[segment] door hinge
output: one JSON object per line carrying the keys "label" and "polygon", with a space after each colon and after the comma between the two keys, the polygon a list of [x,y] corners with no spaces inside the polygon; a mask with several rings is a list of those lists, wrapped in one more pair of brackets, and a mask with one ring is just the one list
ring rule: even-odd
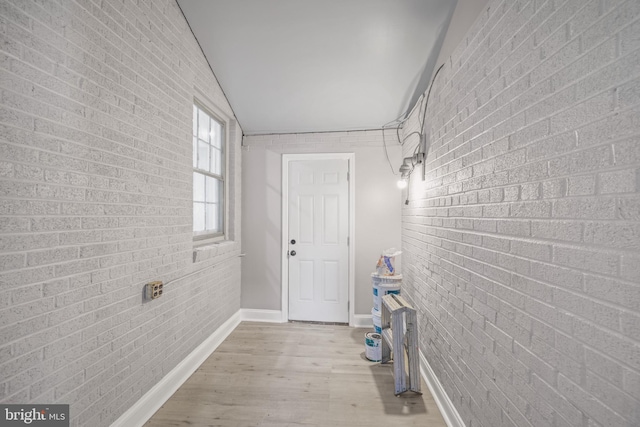
{"label": "door hinge", "polygon": [[347,181],[351,180],[350,179],[350,172],[347,172]]}
{"label": "door hinge", "polygon": [[351,245],[350,244],[350,237],[347,237],[347,246]]}

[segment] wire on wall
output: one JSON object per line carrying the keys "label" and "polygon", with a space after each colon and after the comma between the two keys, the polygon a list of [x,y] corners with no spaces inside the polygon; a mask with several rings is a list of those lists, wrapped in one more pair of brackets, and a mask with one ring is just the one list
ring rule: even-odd
{"label": "wire on wall", "polygon": [[425,107],[423,113],[422,123],[420,123],[420,128],[421,132],[424,132],[424,126],[426,122],[426,115],[428,104],[429,99],[433,84],[438,74],[441,70],[445,64],[444,63],[440,65],[440,66],[435,72],[428,90],[425,103]]}
{"label": "wire on wall", "polygon": [[419,111],[419,131],[414,131],[404,136],[401,140],[398,131],[398,141],[403,146],[407,139],[414,135],[423,136],[425,123],[426,123],[426,117],[430,95],[434,82],[438,74],[444,66],[444,63],[439,66],[434,74],[425,97],[424,93],[421,97]]}
{"label": "wire on wall", "polygon": [[387,148],[385,136],[385,128],[383,125],[382,130],[382,134],[384,151],[389,165],[392,173],[394,175],[398,175],[395,170],[390,160]]}
{"label": "wire on wall", "polygon": [[[389,155],[386,141],[385,130],[391,128],[395,128],[397,140],[401,147],[412,135],[417,135],[422,138],[425,131],[424,126],[426,122],[426,115],[431,91],[436,77],[443,67],[444,62],[435,72],[428,89],[426,96],[423,93],[420,97],[420,105],[418,110],[419,130],[410,133],[401,138],[400,135],[400,128],[404,125],[410,114],[409,114],[403,120],[401,115],[394,120],[387,123],[382,126],[382,136],[385,155],[393,175],[398,175],[395,170],[391,162]],[[413,154],[415,155],[418,151],[421,144],[418,144],[414,150]]]}

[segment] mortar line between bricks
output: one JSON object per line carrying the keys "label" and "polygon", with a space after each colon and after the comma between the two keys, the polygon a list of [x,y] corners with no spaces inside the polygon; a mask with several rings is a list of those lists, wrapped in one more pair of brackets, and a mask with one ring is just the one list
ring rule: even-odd
{"label": "mortar line between bricks", "polygon": [[[128,201],[96,201],[84,199],[69,199],[51,198],[43,197],[39,198],[34,196],[31,200],[46,202],[56,202],[62,204],[90,204],[94,206],[97,204],[101,206],[125,206],[148,207],[162,207],[168,209],[188,209],[191,207],[179,204],[173,205],[167,205],[159,201],[153,204],[142,202],[135,203]],[[69,217],[121,217],[133,217],[137,216],[135,213],[126,215],[118,214],[109,215],[102,213],[94,214],[57,214],[35,215],[35,217],[43,216],[50,217],[62,216]],[[83,191],[98,192],[112,192],[120,194],[128,194],[132,196],[145,196],[153,193],[144,193],[128,192],[113,190],[106,190],[96,187],[90,188],[80,187]],[[72,185],[67,186],[63,185],[49,184],[45,181],[27,181],[23,183],[38,186],[38,185],[56,188],[79,188]],[[3,200],[24,200],[25,196],[9,196],[3,195]],[[177,199],[185,202],[192,201],[186,197],[183,199]],[[155,216],[167,217],[167,214],[159,214]],[[2,214],[0,217],[5,216],[13,216],[10,214]],[[7,182],[15,182],[8,179]],[[6,181],[1,179],[0,182]]]}
{"label": "mortar line between bricks", "polygon": [[[524,112],[538,104],[556,95],[561,91],[576,85],[578,83],[587,79],[591,76],[610,65],[620,61],[620,60],[632,55],[640,49],[640,48],[629,53],[621,58],[615,58],[609,62],[603,65],[599,69],[590,70],[590,73],[583,76],[578,80],[573,81],[569,84],[553,91],[551,93],[540,99],[535,103],[515,112],[511,112],[510,117],[496,124],[495,127],[509,120],[514,116],[520,113]],[[574,102],[571,106],[567,107],[563,110],[555,111],[552,115],[543,117],[535,122],[529,123],[524,128],[554,116],[560,112],[567,110],[583,102],[608,91],[624,83],[632,81],[640,75],[640,71],[637,75],[627,76],[627,80],[615,84],[585,98]],[[545,81],[560,73],[574,63],[580,60],[590,53],[592,49],[580,55],[573,61],[554,73],[554,74],[541,81]],[[473,128],[476,123],[472,123],[470,126],[459,131],[456,135],[460,135]],[[506,86],[505,88],[493,96],[492,99],[498,97],[505,92],[509,90],[511,86]],[[543,65],[546,61],[543,61],[518,80],[528,77],[527,76],[538,67]],[[480,110],[482,105],[466,118],[471,120]],[[531,90],[536,86],[531,86],[527,91]],[[605,39],[601,44],[606,43]],[[504,74],[508,73],[509,70],[503,73]],[[487,116],[478,116],[482,118]],[[455,120],[455,117],[450,120]],[[559,134],[564,132],[558,132]]]}
{"label": "mortar line between bricks", "polygon": [[[101,187],[80,186],[79,185],[45,181],[37,181],[25,179],[11,179],[12,182],[17,182],[35,184],[45,184],[53,187],[76,188],[80,188],[88,190],[136,195],[140,195],[140,192],[131,190],[123,190]],[[154,175],[148,172],[144,172],[139,169],[130,169],[117,166],[106,165],[113,168],[147,175],[152,177],[175,181],[185,185],[190,182],[176,178],[168,178],[161,175]],[[61,167],[43,167],[42,170],[47,171],[64,172],[84,176],[93,177],[97,175],[84,170],[73,170],[65,169]],[[98,175],[101,178],[116,181],[120,181],[124,183],[128,182],[126,177],[103,175]],[[22,166],[31,167],[32,163],[19,160],[4,160],[4,162],[15,164]],[[105,165],[106,164],[95,161],[89,161],[79,158],[74,159],[85,161],[89,164]],[[185,176],[190,176],[192,171],[190,168],[188,173],[184,173]],[[161,184],[145,183],[147,185],[159,185]],[[183,200],[191,200],[185,197]],[[59,153],[54,153],[57,155],[63,155]],[[61,199],[55,199],[57,202]],[[142,204],[146,205],[146,203],[140,202]]]}
{"label": "mortar line between bricks", "polygon": [[[624,282],[629,282],[630,285],[634,283],[618,276],[608,275],[584,269],[577,267],[554,263],[553,260],[548,261],[537,259],[531,259],[532,261],[568,270],[572,269],[577,270],[582,273],[593,275],[601,275],[606,277]],[[458,245],[465,246],[472,248],[476,247],[483,250],[511,256],[520,259],[529,260],[529,258],[525,258],[520,255],[508,252],[495,251],[476,246],[474,246],[461,242],[440,237],[435,237],[441,240]],[[560,246],[563,249],[582,249],[582,247],[574,244],[565,244]],[[612,250],[608,250],[604,252],[600,251],[589,251],[592,252],[604,253],[616,256],[625,255]],[[461,254],[456,254],[475,262],[487,263],[481,260]],[[511,273],[511,271],[502,266],[490,265],[494,268]],[[413,238],[416,241],[420,242],[420,240]],[[540,280],[535,278],[532,277],[533,280]],[[407,240],[412,238],[407,236]],[[432,245],[430,245],[436,247],[438,246]]]}
{"label": "mortar line between bricks", "polygon": [[[533,37],[537,30],[545,24],[554,14],[550,14],[547,18],[540,23],[537,27],[531,30],[530,36],[522,40],[522,42],[517,46],[512,48],[512,52],[517,50],[523,46],[527,41],[531,37]],[[582,8],[578,9],[574,14],[567,18],[568,19],[557,27],[560,28],[568,22],[584,9],[588,5],[585,3]],[[580,32],[571,39],[566,41],[565,45],[570,43],[582,35]],[[501,75],[506,75],[516,67],[519,63],[507,70],[502,71]],[[546,62],[546,59],[532,69],[529,70],[529,72],[540,66]],[[494,69],[498,67],[502,66],[503,62],[508,59],[506,57],[505,60],[494,67]],[[591,50],[582,52],[578,58],[580,58]],[[544,43],[544,39],[543,41],[537,44],[536,48]],[[594,48],[605,42],[606,40],[593,47]],[[471,92],[476,88],[474,87],[469,90]],[[456,78],[456,75],[452,76],[452,80]],[[599,18],[601,19],[604,18],[605,14]],[[487,59],[485,58],[478,58],[478,62],[481,59]],[[554,55],[550,55],[547,59],[552,57]],[[556,53],[560,48],[554,52],[552,53]],[[479,69],[476,73],[480,73]],[[471,69],[470,66],[467,71]],[[473,52],[472,54],[469,56],[473,56]],[[631,25],[632,23],[627,24]],[[459,78],[461,76],[457,76]],[[533,54],[533,52],[530,53]]]}
{"label": "mortar line between bricks", "polygon": [[[130,114],[130,112],[122,107],[117,103],[110,103],[99,97],[94,95],[78,86],[63,80],[55,74],[51,74],[46,70],[42,69],[31,63],[23,61],[22,59],[13,57],[13,62],[18,61],[22,66],[26,66],[31,68],[42,74],[55,78],[58,82],[86,97],[89,97],[95,101],[120,111],[124,114]],[[107,75],[87,64],[81,59],[74,59],[83,66],[88,68],[103,78],[116,83],[120,83],[110,79]],[[34,99],[45,104],[61,109],[58,105],[52,104],[32,95],[13,92],[30,99]],[[56,64],[52,61],[49,61],[55,65],[61,67],[76,76],[83,78],[77,71],[63,64]],[[61,98],[79,104],[83,102],[73,98],[68,95],[55,95]],[[50,88],[34,82],[29,83],[36,86],[49,93],[54,93]],[[20,79],[29,82],[29,80],[23,79],[21,75],[7,68],[7,72]],[[97,113],[105,113],[99,109],[85,104],[85,107]],[[153,104],[149,101],[144,101],[153,106],[160,105],[164,102],[160,98],[156,98],[157,104]],[[90,82],[104,90],[103,86],[94,81]],[[175,108],[169,105],[165,105],[166,110],[175,110]],[[168,125],[175,129],[180,129],[172,123],[167,122]],[[133,102],[126,100],[131,106],[138,106]],[[102,62],[99,59],[92,56],[95,61]],[[105,65],[115,72],[118,72],[108,65]],[[118,96],[114,93],[113,95],[118,97],[119,100],[125,100]],[[77,115],[86,119],[86,115]],[[30,49],[29,46],[24,45],[25,48]],[[73,111],[63,110],[69,112]]]}
{"label": "mortar line between bricks", "polygon": [[[574,335],[573,332],[569,333],[563,331],[563,333],[569,336],[581,344],[585,347],[593,351],[600,352],[600,350],[590,345]],[[515,309],[524,313],[528,316],[546,325],[551,327],[551,325],[547,324],[546,319],[539,317],[527,311],[511,304]],[[632,339],[616,331],[612,330],[608,328],[604,328],[608,331],[616,335],[620,339],[633,345],[637,344]],[[529,347],[524,344],[525,343],[520,343],[521,346],[531,352],[537,357],[541,357]],[[495,323],[483,316],[485,320],[504,333],[503,329],[501,328]],[[557,309],[556,305],[551,303],[539,300],[538,302],[550,307]],[[619,359],[614,359],[632,369],[634,368],[623,360]],[[564,309],[560,309],[567,312],[572,313],[571,311]],[[473,306],[468,305],[470,309],[474,309]],[[438,318],[438,323],[442,324],[439,319]],[[519,292],[514,289],[513,292]],[[438,284],[441,288],[443,286]],[[463,347],[460,343],[459,346]],[[533,331],[528,331],[531,333]],[[463,304],[467,304],[463,302]],[[598,326],[594,324],[594,326]],[[456,341],[455,339],[452,340]]]}
{"label": "mortar line between bricks", "polygon": [[[480,217],[437,217],[436,219],[470,220],[501,221],[531,222],[550,223],[576,222],[580,224],[595,223],[619,223],[621,219],[615,218],[600,219],[586,218],[552,217]],[[455,231],[460,230],[465,233],[470,231],[478,235],[490,237],[501,237],[507,239],[521,238],[526,239],[538,239],[542,241],[548,241],[567,244],[585,243],[532,236],[527,236],[512,234],[507,234],[483,230],[432,225],[414,222],[408,222],[409,224],[438,229],[451,230]],[[477,204],[445,206],[436,208],[432,207],[428,207],[424,209],[445,209],[453,207],[495,206],[503,203],[496,203],[494,204],[485,204],[481,205]],[[628,198],[633,200],[637,197],[637,193],[626,193],[622,194],[612,194],[612,199],[624,199]],[[578,199],[595,198],[596,194],[588,197],[584,196],[569,196],[572,198]],[[548,200],[550,201],[557,200],[564,200],[564,198],[549,199],[531,200],[533,202]],[[411,216],[415,218],[421,218],[434,219],[432,216]],[[517,204],[526,203],[530,201],[508,202],[508,204]]]}
{"label": "mortar line between bricks", "polygon": [[[483,231],[476,232],[472,229],[465,229],[449,227],[435,226],[425,226],[429,228],[439,229],[456,232],[460,230],[460,235],[467,234],[471,234],[475,236],[497,238],[505,240],[509,240],[509,242],[518,241],[529,243],[569,249],[580,249],[585,247],[594,248],[591,252],[596,252],[618,256],[631,254],[635,253],[635,250],[618,249],[583,241],[578,242],[553,239],[531,236],[526,236]],[[616,224],[621,221],[617,219],[604,220],[584,219],[577,220],[570,218],[556,218],[548,220],[550,222],[572,222],[581,221],[585,224],[594,223],[605,223]],[[477,247],[484,250],[495,251],[491,249],[487,249],[481,246],[476,246],[462,241],[458,241],[435,235],[403,228],[405,231],[412,232],[428,237],[433,238],[466,246]],[[508,221],[517,221],[524,222],[529,221],[548,222],[542,219],[509,218]],[[512,255],[516,255],[507,252],[497,251],[496,252]],[[465,217],[453,218],[456,219],[470,219]],[[485,217],[472,219],[487,219]],[[607,250],[602,250],[603,246]]]}
{"label": "mortar line between bricks", "polygon": [[[130,113],[117,104],[108,103],[101,98],[93,95],[80,87],[71,84],[66,81],[61,79],[54,74],[50,74],[34,65],[24,61],[20,58],[12,57],[14,61],[18,61],[21,65],[33,68],[40,73],[45,74],[49,77],[54,77],[57,81],[74,90],[80,92],[85,96],[89,96],[93,99],[112,107],[116,108],[126,114]],[[81,59],[77,59],[78,63],[90,69],[104,78],[110,80],[106,75],[86,64]],[[64,68],[75,75],[82,77],[79,73],[64,65]],[[37,86],[48,92],[52,90],[36,83],[31,83]],[[22,79],[22,76],[11,70],[6,71],[17,77]],[[78,101],[63,94],[62,98],[70,100],[77,103]],[[31,99],[35,99],[38,101],[42,101],[41,99],[21,94],[21,95]],[[165,103],[160,98],[156,98],[158,105]],[[168,104],[164,106],[168,109],[172,110],[175,109]],[[100,110],[92,107],[88,107],[96,112],[100,113]],[[105,89],[97,83],[98,82],[91,82],[102,89]],[[100,62],[100,60],[92,56],[93,59]],[[69,43],[73,44],[74,43],[65,38]],[[120,99],[121,97],[115,94],[112,94]],[[26,44],[25,48],[29,48]],[[44,103],[51,106],[47,102]]]}
{"label": "mortar line between bricks", "polygon": [[[587,293],[577,291],[571,288],[564,288],[558,285],[551,284],[541,279],[528,276],[524,274],[520,274],[514,273],[515,275],[537,282],[541,283],[550,288],[560,290],[564,292],[576,295],[609,308],[632,315],[635,311],[631,308],[617,304],[611,301],[598,299]],[[511,285],[500,284],[500,286],[509,289],[525,299],[530,298],[546,306],[556,310],[559,309],[572,315],[581,317],[581,314],[564,307],[559,307],[557,302],[544,300],[527,294]],[[544,318],[530,312],[526,308],[521,308],[510,303],[512,305],[529,316],[552,328],[554,327]],[[448,260],[447,263],[460,269],[483,278],[485,280],[492,281],[481,274]],[[620,332],[605,326],[604,329],[611,331],[625,338],[626,341],[634,342],[634,340]],[[489,291],[482,287],[483,291],[496,297],[499,295],[499,292]],[[461,279],[468,285],[476,287],[471,280]],[[453,271],[445,269],[452,275],[458,277]],[[475,308],[471,305],[464,303],[466,305],[475,311]],[[452,282],[451,286],[460,287]],[[494,323],[487,319],[490,323]]]}
{"label": "mortar line between bricks", "polygon": [[[126,42],[125,38],[120,38],[123,44],[125,44],[133,51],[141,55],[147,64],[153,67],[157,71],[164,75],[164,77],[171,77],[164,73],[164,71],[158,67],[146,56],[140,53],[140,50],[137,50]],[[112,31],[112,29],[105,25],[89,11],[87,11],[87,15],[91,17],[97,25],[104,30],[109,32],[113,36],[118,37],[118,35]],[[147,48],[142,44],[139,46],[141,50],[153,56],[157,60],[162,61],[162,58],[158,58],[152,49]],[[85,37],[75,29],[71,28],[78,36],[83,38],[88,44],[94,45],[96,44]],[[179,98],[182,94],[177,93],[174,88],[170,86],[165,86],[172,91],[175,96]],[[65,39],[70,43],[74,45],[77,49],[85,51],[72,41],[65,36]],[[121,47],[113,45],[111,41],[107,39],[109,44],[116,49],[121,49]],[[131,25],[137,32],[141,34],[136,25]],[[106,53],[109,53],[100,46],[98,48]],[[123,33],[130,33],[127,29],[123,29]],[[151,84],[152,82],[145,78],[147,84]],[[180,76],[177,76],[179,81],[185,81],[180,79]],[[168,79],[172,81],[175,79]]]}
{"label": "mortar line between bricks", "polygon": [[[450,80],[459,79],[464,80],[464,75],[458,77],[457,72],[460,71],[469,72],[476,63],[482,60],[491,59],[476,54],[480,49],[489,48],[489,46],[485,46],[486,40],[492,35],[496,36],[492,43],[497,42],[503,32],[504,28],[500,28],[499,24],[509,17],[513,10],[513,6],[508,8],[506,6],[506,1],[503,1],[499,7],[493,10],[495,11],[492,15],[488,17],[488,21],[494,19],[494,26],[482,34],[484,32],[479,32],[469,43],[469,44],[459,57],[464,58],[473,58],[477,56],[476,60],[473,62],[466,61],[461,63],[460,66],[452,76]],[[464,54],[467,50],[477,39],[477,43],[475,49],[465,56]],[[498,20],[495,19],[500,8],[505,9]],[[497,36],[491,32],[496,28],[499,28]]]}
{"label": "mortar line between bricks", "polygon": [[[59,156],[65,156],[91,164],[105,165],[111,167],[121,170],[132,171],[138,173],[146,173],[154,177],[167,178],[157,173],[153,174],[149,172],[141,172],[140,169],[117,166],[86,158],[73,156],[72,154],[63,153],[59,151],[48,150],[43,148],[19,143],[15,143],[2,139],[2,143],[12,146],[31,150],[37,152],[50,153]],[[118,143],[103,136],[79,130],[69,126],[57,124],[59,126],[87,135],[108,141],[112,144],[123,147],[130,150],[134,150],[144,154],[143,158],[133,158],[135,162],[139,162],[150,165],[154,168],[171,172],[176,171],[169,166],[160,166],[156,163],[142,159],[148,157],[151,153],[132,147]],[[64,142],[76,143],[72,140],[42,131],[35,130],[26,132],[33,132],[46,137],[55,138],[57,141]],[[105,149],[92,147],[92,150],[101,154],[112,154]],[[106,178],[124,180],[126,178],[107,176],[105,175]],[[87,171],[75,171],[79,173],[91,174]],[[25,129],[14,127],[9,125],[9,127],[21,130]],[[50,120],[45,120],[50,123],[56,123]],[[121,156],[130,159],[131,157]]]}
{"label": "mortar line between bricks", "polygon": [[[640,135],[640,131],[638,134],[632,134],[626,135],[601,142],[582,146],[578,145],[570,150],[553,154],[549,156],[532,159],[530,160],[534,162],[545,162],[561,158],[579,152],[599,147],[602,147],[628,140]],[[519,146],[517,150],[526,150],[527,148],[561,135],[578,131],[582,128],[589,126],[592,123],[587,123],[578,128],[546,135],[543,137],[532,141],[524,145]],[[441,157],[434,158],[429,162],[427,158],[426,166],[432,166],[431,170],[439,169],[443,166],[449,165],[474,153],[482,150],[482,146],[460,157],[451,159],[450,161],[433,166]],[[490,176],[496,173],[505,172],[517,169],[529,163],[528,162],[506,169],[502,169],[480,175],[473,176],[468,179],[475,179],[482,176]],[[507,152],[463,166],[463,169],[486,163],[499,158],[509,153]],[[638,104],[623,110],[612,111],[603,118],[605,119],[636,110],[640,105]],[[534,181],[524,181],[527,182],[542,182],[552,179],[563,178],[562,174],[557,176],[552,176]],[[457,174],[460,170],[456,170],[436,177],[439,179]],[[509,136],[529,127],[533,126],[548,119],[548,117],[537,122],[531,124],[512,133]],[[514,185],[522,184],[520,181],[490,188],[505,188]],[[575,174],[568,172],[566,176],[574,176]],[[474,141],[473,139],[463,143],[464,144]],[[592,171],[584,171],[585,175]],[[610,168],[614,168],[617,165],[611,165]],[[623,168],[624,164],[618,167]]]}

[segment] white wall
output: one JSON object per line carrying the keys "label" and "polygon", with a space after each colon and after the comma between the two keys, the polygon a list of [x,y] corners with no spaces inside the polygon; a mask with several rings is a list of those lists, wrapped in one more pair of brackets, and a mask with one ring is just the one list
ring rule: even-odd
{"label": "white wall", "polygon": [[[356,212],[355,307],[355,314],[371,314],[372,300],[370,275],[373,271],[381,250],[400,245],[400,205],[401,193],[395,185],[397,178],[392,174],[383,150],[381,131],[245,136],[243,142],[243,219],[243,250],[246,254],[242,262],[242,308],[281,310],[281,257],[283,253],[281,241],[282,154],[291,153],[355,152],[355,196]],[[400,167],[400,149],[394,131],[387,131],[386,135],[389,153],[395,170]]]}
{"label": "white wall", "polygon": [[[240,308],[240,199],[240,129],[227,102],[175,1],[125,2],[35,2],[3,1],[0,14],[3,41],[0,45],[0,336],[0,399],[4,403],[70,403],[71,426],[108,426]],[[230,165],[229,176],[231,197],[230,242],[195,250],[192,239],[192,108],[194,96],[209,107],[215,106],[231,118]],[[166,284],[162,298],[145,302],[142,286],[152,280],[163,280]]]}
{"label": "white wall", "polygon": [[[640,3],[636,1],[492,1],[459,44],[436,79],[427,115],[432,144],[426,163],[428,171],[426,182],[413,181],[411,203],[403,209],[402,234],[406,278],[403,290],[418,310],[420,347],[468,427],[510,426],[527,427],[591,426],[624,427],[640,425],[640,209]],[[416,130],[419,117],[414,113],[403,130],[407,133]]]}

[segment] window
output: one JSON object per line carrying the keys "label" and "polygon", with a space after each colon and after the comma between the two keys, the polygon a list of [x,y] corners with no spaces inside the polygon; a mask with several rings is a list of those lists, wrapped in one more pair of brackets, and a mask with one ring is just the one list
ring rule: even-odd
{"label": "window", "polygon": [[224,123],[216,119],[198,104],[194,104],[193,111],[193,226],[194,238],[199,240],[216,237],[223,237],[225,230],[225,202],[225,166],[226,162],[225,145],[225,128]]}

